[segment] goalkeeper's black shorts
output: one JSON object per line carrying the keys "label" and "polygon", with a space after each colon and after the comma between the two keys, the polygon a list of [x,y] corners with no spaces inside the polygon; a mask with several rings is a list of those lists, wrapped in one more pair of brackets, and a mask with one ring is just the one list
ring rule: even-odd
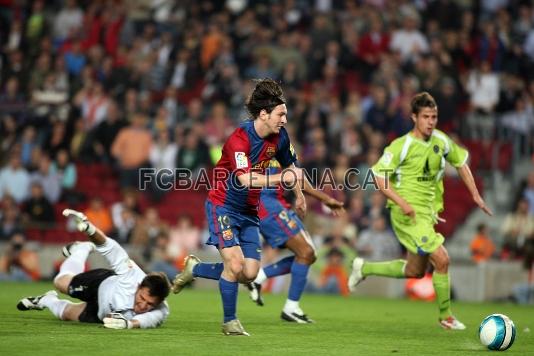
{"label": "goalkeeper's black shorts", "polygon": [[107,269],[94,269],[74,276],[68,288],[68,295],[83,301],[87,303],[86,307],[79,316],[79,321],[89,323],[99,323],[103,322],[98,317],[98,290],[101,283],[109,277],[115,275],[114,271]]}

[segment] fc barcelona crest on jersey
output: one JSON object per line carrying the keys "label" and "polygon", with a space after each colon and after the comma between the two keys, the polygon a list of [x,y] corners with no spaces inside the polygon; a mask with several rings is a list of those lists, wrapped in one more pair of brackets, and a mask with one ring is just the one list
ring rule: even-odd
{"label": "fc barcelona crest on jersey", "polygon": [[226,240],[231,240],[233,237],[233,233],[231,229],[227,229],[222,232],[223,239]]}
{"label": "fc barcelona crest on jersey", "polygon": [[438,154],[439,152],[439,147],[438,145],[434,145],[433,148],[434,153]]}
{"label": "fc barcelona crest on jersey", "polygon": [[266,150],[266,155],[270,158],[271,158],[275,155],[276,151],[275,147],[273,146],[268,146]]}

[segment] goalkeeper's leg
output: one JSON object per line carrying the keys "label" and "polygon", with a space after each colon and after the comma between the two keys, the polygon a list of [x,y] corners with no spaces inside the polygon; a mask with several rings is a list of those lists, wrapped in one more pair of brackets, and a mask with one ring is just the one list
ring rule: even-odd
{"label": "goalkeeper's leg", "polygon": [[70,246],[69,251],[70,255],[63,263],[58,274],[54,279],[54,285],[62,293],[68,294],[68,287],[73,277],[83,272],[85,268],[85,264],[89,254],[94,250],[94,244],[90,242],[80,242]]}

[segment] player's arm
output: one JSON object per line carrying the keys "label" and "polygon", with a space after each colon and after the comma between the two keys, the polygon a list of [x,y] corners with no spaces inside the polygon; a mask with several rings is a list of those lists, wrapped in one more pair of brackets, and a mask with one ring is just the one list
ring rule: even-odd
{"label": "player's arm", "polygon": [[480,195],[476,186],[476,184],[471,171],[467,163],[469,154],[468,151],[461,147],[449,138],[447,137],[448,146],[450,147],[449,151],[446,156],[446,160],[453,166],[456,168],[459,174],[470,193],[475,203],[488,215],[493,215],[492,211],[487,206],[483,199]]}
{"label": "player's arm", "polygon": [[[300,218],[304,218],[306,214],[307,210],[307,203],[305,198],[303,194],[303,189],[305,185],[306,178],[304,174],[303,176],[296,179],[292,185],[292,189],[296,197],[295,202],[295,210]],[[298,169],[293,162],[288,169]],[[303,173],[302,169],[299,170]]]}
{"label": "player's arm", "polygon": [[478,188],[477,190],[476,184],[471,171],[468,165],[465,164],[457,168],[457,170],[464,183],[470,192],[474,202],[487,214],[491,217],[493,214],[479,193]]}
{"label": "player's arm", "polygon": [[415,221],[415,211],[411,205],[403,198],[397,193],[390,183],[387,175],[382,177],[382,176],[375,175],[375,180],[380,190],[389,199],[399,206],[402,210],[404,214],[410,217]]}
{"label": "player's arm", "polygon": [[325,193],[313,187],[306,177],[304,177],[304,187],[303,192],[308,195],[312,196],[320,201],[332,210],[332,214],[335,216],[339,216],[341,214],[345,211],[344,207],[344,203],[336,199],[331,197]]}
{"label": "player's arm", "polygon": [[257,172],[251,171],[244,173],[238,175],[238,179],[241,184],[246,187],[251,188],[263,188],[276,186],[282,183],[290,185],[298,181],[302,180],[303,174],[302,169],[295,167],[291,167],[284,170],[280,173],[271,175],[265,175]]}
{"label": "player's arm", "polygon": [[77,229],[81,232],[83,232],[88,236],[89,240],[96,245],[96,249],[108,262],[115,273],[120,274],[127,273],[131,268],[131,262],[129,257],[125,250],[114,240],[107,237],[103,232],[90,222],[84,214],[75,210],[69,209],[65,209],[62,214],[67,217],[72,217],[76,222]]}
{"label": "player's arm", "polygon": [[400,150],[403,145],[403,141],[395,140],[390,146],[386,147],[383,154],[377,163],[371,169],[376,182],[380,191],[389,199],[401,208],[404,214],[412,218],[415,224],[415,211],[411,205],[402,197],[398,193],[392,186],[390,183],[390,178],[400,164]]}
{"label": "player's arm", "polygon": [[112,313],[106,316],[103,320],[104,327],[112,329],[123,329],[144,328],[142,329],[159,327],[167,318],[169,314],[169,308],[167,303],[164,300],[157,308],[148,312],[136,315],[133,319],[129,320],[119,313]]}

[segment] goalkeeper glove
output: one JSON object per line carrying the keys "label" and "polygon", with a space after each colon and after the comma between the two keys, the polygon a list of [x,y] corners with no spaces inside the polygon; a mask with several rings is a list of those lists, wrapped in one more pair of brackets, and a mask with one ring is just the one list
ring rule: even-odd
{"label": "goalkeeper glove", "polygon": [[129,329],[133,328],[133,323],[126,319],[122,314],[118,313],[109,313],[108,316],[103,319],[104,327],[112,329]]}
{"label": "goalkeeper glove", "polygon": [[88,221],[87,217],[82,213],[78,211],[71,209],[64,209],[62,214],[66,217],[71,217],[75,220],[77,229],[81,232],[84,232],[90,236],[94,235],[96,231],[95,227],[92,223]]}

